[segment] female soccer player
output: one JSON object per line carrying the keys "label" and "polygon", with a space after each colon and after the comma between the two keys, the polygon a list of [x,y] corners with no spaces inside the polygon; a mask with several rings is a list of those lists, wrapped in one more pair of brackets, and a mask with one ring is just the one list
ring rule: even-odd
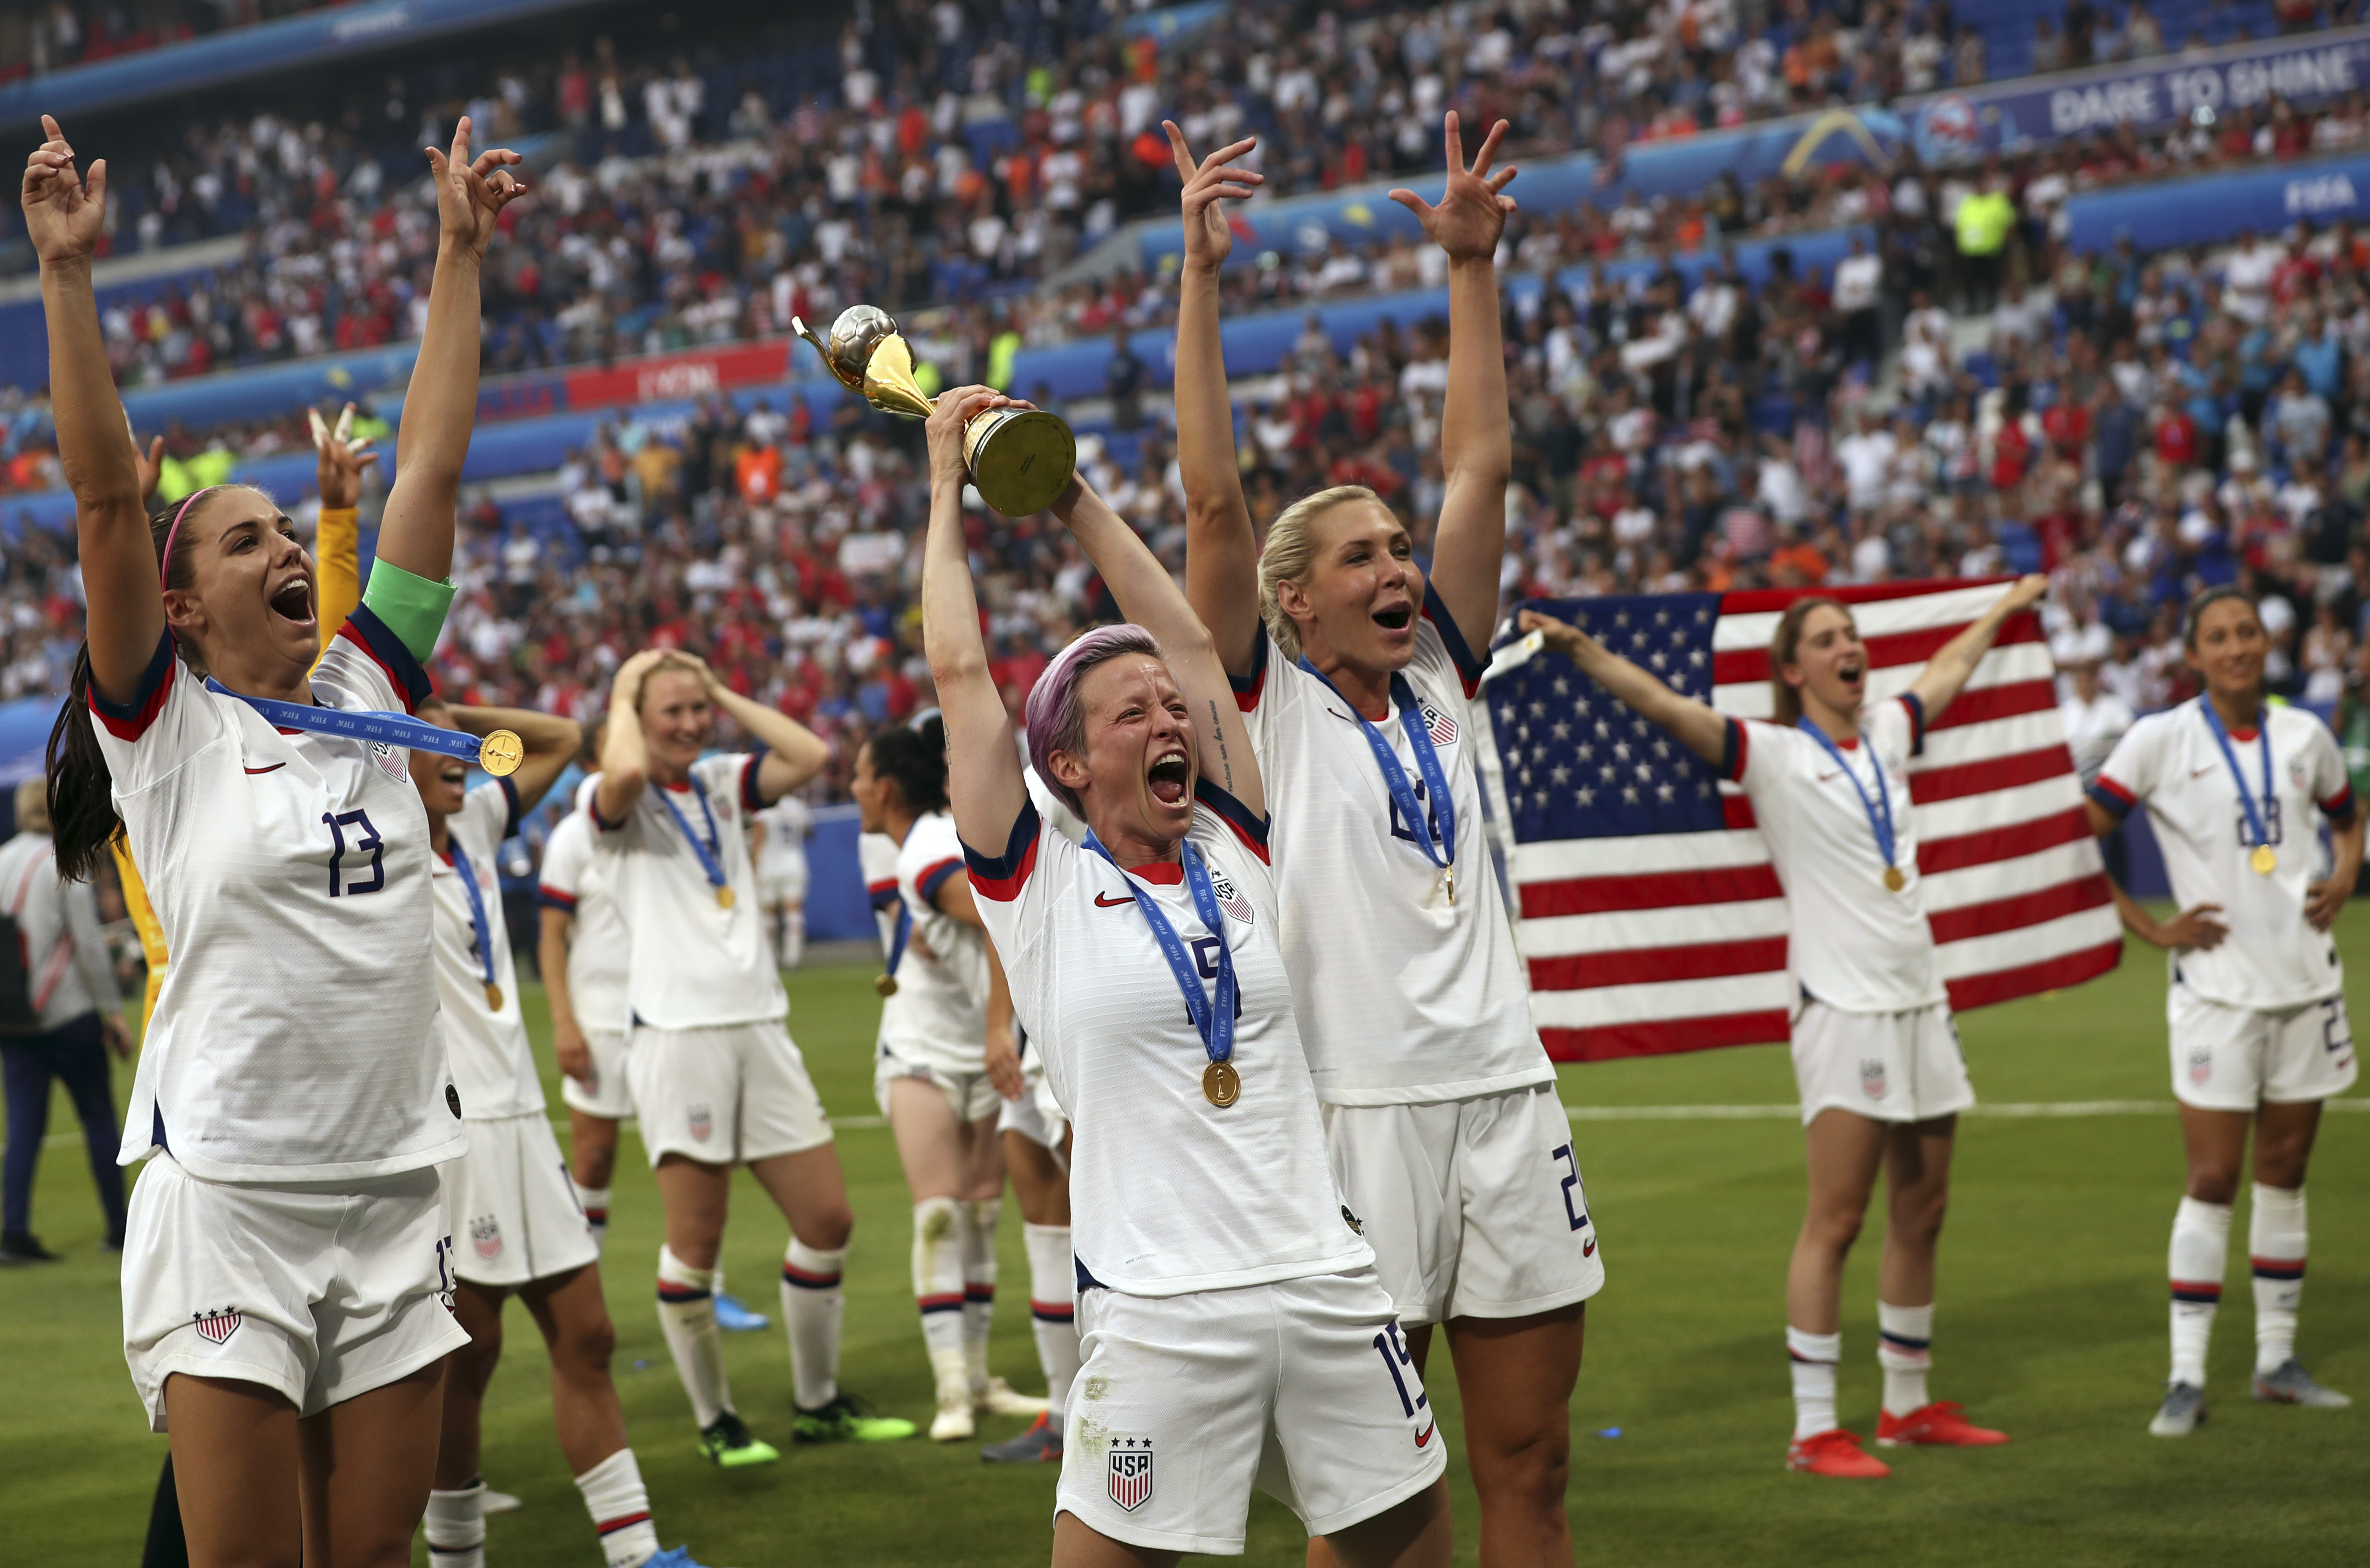
{"label": "female soccer player", "polygon": [[627,930],[594,864],[592,823],[583,806],[596,788],[604,721],[586,728],[580,763],[589,776],[579,790],[577,809],[559,819],[546,840],[538,878],[538,961],[552,1021],[555,1056],[570,1120],[569,1172],[597,1244],[605,1240],[619,1124],[634,1113],[626,1073]]}
{"label": "female soccer player", "polygon": [[[911,1423],[863,1415],[836,1384],[844,1297],[841,1275],[852,1219],[827,1118],[783,1021],[788,1003],[760,917],[744,818],[814,776],[829,758],[826,744],[784,714],[733,693],[687,653],[651,649],[627,658],[614,679],[599,779],[591,799],[600,873],[628,929],[627,1066],[631,1095],[667,1220],[658,1274],[659,1319],[700,1427],[702,1451],[723,1467],[771,1462],[779,1452],[754,1437],[731,1404],[712,1299],[732,1167],[745,1164],[788,1219],[791,1231],[780,1295],[794,1372],[797,1441],[888,1440],[912,1435]],[[760,744],[756,753],[702,757],[719,709]]]}
{"label": "female soccer player", "polygon": [[1877,1440],[1882,1445],[1991,1446],[2008,1438],[1963,1421],[1959,1404],[1927,1398],[1936,1248],[1947,1198],[1956,1114],[1974,1102],[1921,899],[1907,765],[2008,619],[2042,597],[2045,578],[2024,577],[1932,658],[1897,699],[1866,705],[1869,657],[1850,612],[1831,598],[1799,599],[1781,615],[1770,649],[1775,722],[1746,724],[1678,693],[1578,628],[1525,609],[1519,624],[1745,790],[1788,899],[1790,971],[1802,994],[1790,1030],[1808,1150],[1809,1205],[1787,1278],[1788,1336],[1797,1413],[1789,1467],[1830,1477],[1881,1477],[1891,1472],[1835,1421],[1841,1275],[1881,1168],[1891,1187],[1880,1277],[1880,1353],[1885,1385]]}
{"label": "female soccer player", "polygon": [[1010,996],[961,869],[961,847],[947,806],[943,722],[931,718],[918,729],[900,726],[877,732],[858,751],[851,784],[863,830],[896,844],[897,929],[907,940],[892,940],[875,1079],[876,1097],[891,1125],[914,1200],[913,1283],[938,1393],[931,1439],[956,1442],[974,1435],[974,1412],[1037,1415],[1046,1401],[1019,1395],[987,1370],[1004,1170],[996,1128],[1002,1100],[984,1067],[988,1037],[1013,1032]]}
{"label": "female soccer player", "polygon": [[752,819],[753,854],[756,862],[768,933],[781,969],[797,969],[801,960],[805,940],[805,903],[811,876],[806,840],[812,829],[811,810],[797,796],[787,796]]}
{"label": "female soccer player", "polygon": [[82,173],[53,120],[22,182],[25,218],[41,266],[55,419],[75,499],[90,636],[51,745],[49,770],[62,872],[86,878],[121,830],[139,863],[172,870],[150,893],[173,961],[138,1066],[121,1159],[151,1161],[132,1194],[122,1280],[127,1361],[155,1425],[172,1434],[178,1496],[192,1562],[333,1565],[402,1562],[431,1484],[444,1355],[467,1342],[444,1303],[451,1265],[437,1165],[464,1152],[460,1104],[417,964],[432,923],[428,828],[399,745],[308,728],[322,709],[377,712],[362,721],[399,739],[422,732],[408,711],[429,689],[421,668],[447,609],[454,505],[477,398],[479,262],[501,209],[523,191],[508,150],[471,157],[466,117],[447,154],[431,150],[441,229],[431,301],[369,591],[326,655],[317,647],[316,572],[283,513],[251,487],[215,486],[147,519],[95,310],[90,267],[104,209],[105,163]]}
{"label": "female soccer player", "polygon": [[523,1298],[550,1351],[555,1418],[562,1447],[612,1568],[690,1562],[683,1548],[662,1556],[609,1367],[615,1335],[601,1292],[596,1246],[552,1131],[523,1013],[497,874],[497,851],[569,762],[582,738],[574,722],[521,709],[452,707],[431,698],[419,708],[429,721],[480,736],[508,729],[524,744],[516,772],[468,790],[462,759],[415,750],[409,764],[438,859],[431,868],[435,898],[432,952],[443,1034],[455,1081],[462,1090],[469,1152],[446,1171],[451,1208],[466,1237],[454,1250],[454,1315],[472,1340],[451,1359],[435,1482],[424,1521],[435,1568],[484,1568],[484,1483],[478,1470],[482,1398],[501,1355],[501,1307],[512,1292]]}
{"label": "female soccer player", "polygon": [[1494,257],[1513,200],[1500,193],[1516,171],[1490,169],[1506,125],[1493,127],[1468,169],[1455,113],[1446,117],[1447,185],[1439,205],[1394,190],[1448,257],[1451,359],[1438,444],[1446,483],[1428,582],[1406,525],[1369,489],[1338,486],[1304,498],[1277,516],[1259,548],[1237,476],[1218,324],[1218,270],[1232,244],[1221,202],[1248,194],[1259,177],[1228,167],[1252,145],[1240,141],[1195,165],[1179,132],[1168,127],[1184,187],[1186,248],[1178,334],[1179,456],[1188,500],[1188,589],[1226,665],[1276,805],[1275,851],[1284,951],[1338,1182],[1370,1240],[1420,1365],[1433,1324],[1445,1324],[1464,1401],[1468,1455],[1481,1506],[1481,1560],[1491,1567],[1571,1560],[1566,1508],[1570,1400],[1582,1354],[1583,1303],[1604,1282],[1570,1130],[1529,1010],[1527,980],[1491,883],[1478,779],[1464,718],[1497,612],[1511,442]]}
{"label": "female soccer player", "polygon": [[965,420],[1009,401],[976,386],[942,394],[928,425],[933,494],[924,581],[926,644],[948,723],[951,799],[974,892],[1055,1093],[1076,1125],[1076,1277],[1090,1400],[1079,1401],[1057,1486],[1056,1565],[1173,1562],[1179,1551],[1239,1553],[1252,1486],[1275,1492],[1349,1563],[1446,1563],[1450,1544],[1438,1432],[1363,1239],[1327,1176],[1321,1124],[1300,1044],[1267,864],[1261,775],[1209,638],[1149,549],[1079,480],[1053,505],[1137,625],[1098,629],[1072,642],[1030,693],[1030,748],[1050,785],[1091,827],[1084,847],[1046,828],[1029,797],[1009,721],[988,669],[961,522]]}
{"label": "female soccer player", "polygon": [[[2136,805],[2146,805],[2181,914],[2160,922],[2118,885],[2115,897],[2127,929],[2169,952],[2168,1015],[2173,1089],[2180,1102],[2189,1176],[2174,1221],[2169,1251],[2171,1372],[2152,1434],[2186,1436],[2203,1418],[2207,1344],[2219,1299],[2250,1118],[2256,1124],[2250,1231],[2257,1347],[2252,1389],[2256,1400],[2330,1408],[2351,1401],[2314,1380],[2294,1355],[2307,1251],[2306,1173],[2324,1101],[2349,1089],[2358,1073],[2342,991],[2343,974],[2330,929],[2356,885],[2365,837],[2341,753],[2328,727],[2309,713],[2265,701],[2261,677],[2270,643],[2252,599],[2229,586],[2205,590],[2190,606],[2183,628],[2185,658],[2205,686],[2203,696],[2137,721],[2111,754],[2089,794],[2093,830],[2112,833]],[[2316,813],[2332,826],[2333,862],[2322,870]]]}

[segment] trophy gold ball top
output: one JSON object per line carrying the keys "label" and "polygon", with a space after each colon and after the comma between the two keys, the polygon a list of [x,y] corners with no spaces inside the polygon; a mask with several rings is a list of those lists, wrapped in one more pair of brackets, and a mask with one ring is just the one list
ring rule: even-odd
{"label": "trophy gold ball top", "polygon": [[897,323],[888,313],[871,305],[855,305],[843,311],[832,325],[827,338],[818,336],[800,320],[793,318],[793,330],[817,347],[832,375],[851,390],[862,394],[866,373],[873,355],[882,341],[898,334]]}

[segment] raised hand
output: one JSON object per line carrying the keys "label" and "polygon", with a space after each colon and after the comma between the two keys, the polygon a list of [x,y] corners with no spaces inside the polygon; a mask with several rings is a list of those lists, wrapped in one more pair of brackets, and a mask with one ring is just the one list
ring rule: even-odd
{"label": "raised hand", "polygon": [[1246,138],[1221,148],[1196,164],[1179,127],[1173,121],[1162,121],[1182,185],[1181,201],[1186,263],[1206,271],[1215,271],[1230,255],[1234,236],[1222,202],[1249,198],[1265,177],[1253,170],[1228,167],[1256,146],[1256,138]]}
{"label": "raised hand", "polygon": [[75,156],[54,117],[41,116],[46,141],[29,156],[20,193],[29,239],[42,266],[87,260],[94,256],[103,226],[107,174],[105,159],[95,161],[86,177],[76,169]]}
{"label": "raised hand", "polygon": [[333,430],[316,409],[307,411],[316,455],[316,488],[324,509],[351,510],[359,506],[362,468],[378,460],[370,437],[352,439],[351,432],[355,405],[347,402]]}
{"label": "raised hand", "polygon": [[132,444],[144,510],[154,511],[155,491],[160,482],[164,453],[164,439],[161,435],[154,437],[144,451],[127,413],[125,417],[125,432]]}
{"label": "raised hand", "polygon": [[1390,190],[1388,198],[1413,212],[1432,241],[1454,259],[1486,259],[1494,256],[1508,214],[1516,210],[1516,201],[1501,193],[1519,170],[1512,166],[1492,174],[1490,166],[1510,124],[1501,119],[1492,126],[1469,167],[1465,163],[1458,114],[1451,110],[1444,118],[1447,177],[1443,200],[1435,206],[1413,191],[1403,188]]}
{"label": "raised hand", "polygon": [[1600,642],[1582,628],[1535,610],[1524,609],[1517,616],[1517,628],[1525,633],[1537,633],[1547,649],[1562,654],[1575,663],[1583,664],[1590,659],[1606,655],[1606,651]]}
{"label": "raised hand", "polygon": [[510,172],[508,167],[523,162],[521,155],[508,149],[490,149],[470,160],[471,119],[464,115],[458,122],[449,152],[442,153],[432,147],[424,149],[435,176],[442,240],[466,247],[473,256],[483,257],[502,208],[526,191],[527,186]]}
{"label": "raised hand", "polygon": [[958,486],[971,482],[964,447],[965,427],[975,415],[997,408],[1029,406],[984,386],[972,386],[946,390],[936,397],[934,411],[926,423],[933,487],[949,483]]}

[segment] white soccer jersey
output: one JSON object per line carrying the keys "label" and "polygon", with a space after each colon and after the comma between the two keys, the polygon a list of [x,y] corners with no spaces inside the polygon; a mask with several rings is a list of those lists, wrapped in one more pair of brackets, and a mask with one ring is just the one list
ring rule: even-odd
{"label": "white soccer jersey", "polygon": [[[898,847],[895,840],[881,833],[860,833],[858,844],[859,863],[881,941],[884,973],[895,974],[903,973],[904,942],[900,937],[900,930],[911,930],[899,893],[897,870]],[[897,990],[884,998],[876,1043],[888,1040],[893,1028],[903,1036],[906,1032],[902,1017],[912,1006],[901,980]]]}
{"label": "white soccer jersey", "polygon": [[896,857],[897,894],[919,942],[910,941],[897,970],[899,1008],[884,1017],[882,1037],[899,1056],[957,1072],[983,1071],[989,976],[984,933],[941,912],[933,901],[947,880],[963,871],[962,847],[951,817],[939,811],[916,818]]}
{"label": "white soccer jersey", "polygon": [[[177,658],[167,635],[129,703],[89,698],[117,803],[172,958],[139,1062],[119,1157],[127,1165],[163,1147],[190,1173],[211,1181],[269,1182],[351,1179],[395,1173],[458,1158],[466,1148],[459,1101],[437,1026],[437,995],[420,974],[433,917],[427,821],[400,748],[306,732],[282,733],[238,698],[211,693]],[[364,607],[340,630],[311,676],[314,698],[340,710],[408,709],[430,693],[429,678],[397,637]]]}
{"label": "white soccer jersey", "polygon": [[753,813],[753,818],[765,827],[765,842],[760,857],[761,870],[771,877],[803,876],[807,863],[806,839],[812,827],[812,810],[796,795],[786,795],[770,806]]}
{"label": "white soccer jersey", "polygon": [[[1744,787],[1789,904],[1789,969],[1802,991],[1840,1012],[1883,1013],[1913,1010],[1948,1000],[1921,895],[1907,764],[1923,745],[1923,707],[1912,695],[1865,710],[1860,739],[1841,746],[1843,767],[1811,734],[1774,723],[1729,720],[1724,777]],[[1900,892],[1888,891],[1883,880],[1885,866],[1867,809],[1879,798],[1871,751],[1881,770],[1895,836],[1895,864],[1905,880]]]}
{"label": "white soccer jersey", "polygon": [[[632,1020],[672,1031],[781,1020],[788,1001],[765,931],[747,843],[744,813],[762,805],[754,792],[762,753],[708,756],[693,765],[688,781],[675,789],[650,783],[623,824],[600,820],[597,800],[592,805],[603,875],[629,932],[627,998]],[[689,836],[696,834],[717,859],[732,896],[729,907],[720,902]]]}
{"label": "white soccer jersey", "polygon": [[[1402,822],[1371,747],[1347,702],[1260,633],[1252,676],[1234,684],[1274,808],[1273,854],[1283,913],[1282,940],[1317,1093],[1328,1104],[1363,1105],[1444,1101],[1552,1081],[1555,1075],[1530,1016],[1528,982],[1494,878],[1467,713],[1486,662],[1473,658],[1430,585],[1406,677],[1421,708],[1455,804],[1456,886],[1452,905],[1441,871],[1416,843],[1412,831],[1428,831],[1438,847],[1437,819],[1418,830]],[[1396,707],[1378,725],[1421,800],[1424,783]]]}
{"label": "white soccer jersey", "polygon": [[[1356,1269],[1372,1262],[1371,1249],[1348,1225],[1326,1161],[1324,1133],[1296,1026],[1264,842],[1265,824],[1203,782],[1188,838],[1207,861],[1226,930],[1212,934],[1202,923],[1177,863],[1138,869],[1132,877],[1045,825],[1032,804],[1023,809],[1000,859],[965,850],[972,886],[1053,1094],[1076,1130],[1071,1170],[1074,1243],[1082,1283],[1154,1297]],[[1205,994],[1214,997],[1215,940],[1227,941],[1239,988],[1233,1060],[1241,1078],[1240,1099],[1220,1109],[1202,1091],[1207,1055],[1165,956],[1134,899],[1152,895],[1204,970]]]}
{"label": "white soccer jersey", "polygon": [[540,905],[568,912],[573,918],[567,965],[568,994],[580,1029],[623,1034],[629,1024],[625,989],[630,941],[625,921],[609,892],[594,844],[595,831],[589,813],[581,809],[561,818],[546,843],[536,897]]}
{"label": "white soccer jersey", "polygon": [[[444,1043],[467,1120],[485,1120],[543,1113],[546,1103],[521,1007],[512,948],[502,907],[497,864],[498,846],[517,830],[517,793],[504,778],[467,791],[463,808],[447,820],[450,851],[431,865],[436,910],[432,945]],[[461,868],[465,861],[477,884],[490,949],[490,980]],[[500,992],[500,1007],[490,1006],[485,990],[489,983]]]}
{"label": "white soccer jersey", "polygon": [[2146,807],[2177,902],[2184,908],[2204,902],[2218,905],[2229,934],[2217,947],[2170,955],[2180,981],[2197,995],[2227,1007],[2263,1009],[2291,1007],[2342,994],[2342,968],[2331,936],[2313,929],[2303,915],[2307,889],[2320,867],[2317,813],[2344,822],[2355,808],[2343,759],[2328,727],[2306,710],[2266,705],[2272,760],[2273,798],[2265,810],[2260,732],[2232,732],[2229,739],[2278,860],[2268,876],[2249,869],[2254,838],[2228,764],[2201,709],[2202,698],[2140,719],[2111,754],[2090,796],[2120,817],[2140,803]]}

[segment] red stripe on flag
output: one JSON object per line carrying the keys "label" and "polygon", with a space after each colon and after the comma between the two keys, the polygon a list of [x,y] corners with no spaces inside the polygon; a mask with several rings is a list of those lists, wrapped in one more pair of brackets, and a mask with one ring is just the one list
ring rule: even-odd
{"label": "red stripe on flag", "polygon": [[1758,825],[1749,796],[1739,793],[1721,797],[1724,825],[1731,830],[1753,830]]}
{"label": "red stripe on flag", "polygon": [[1942,716],[1928,722],[1927,732],[1968,724],[2054,709],[2059,704],[2053,680],[2042,679],[1963,690],[1946,709]]}
{"label": "red stripe on flag", "polygon": [[1804,596],[1826,598],[1850,605],[1886,601],[2017,581],[2011,576],[1974,579],[1916,580],[1829,588],[1806,587],[1731,592],[1722,596],[1720,606],[1721,615],[1779,612]]}
{"label": "red stripe on flag", "polygon": [[1551,1059],[1565,1062],[1604,1061],[1647,1055],[1657,1055],[1744,1044],[1783,1043],[1788,1037],[1788,1014],[1780,1009],[1756,1012],[1586,1028],[1549,1028],[1539,1032]]}
{"label": "red stripe on flag", "polygon": [[2123,946],[2120,935],[2115,940],[2023,966],[1962,977],[1948,984],[1950,1005],[1956,1010],[1964,1010],[2077,985],[2117,967]]}
{"label": "red stripe on flag", "polygon": [[1725,903],[1782,897],[1782,889],[1773,867],[1764,864],[1700,870],[1618,877],[1579,878],[1525,883],[1521,886],[1522,916],[1526,919]]}
{"label": "red stripe on flag", "polygon": [[[1926,663],[1969,623],[1960,622],[1867,638],[1863,642],[1870,669]],[[1772,676],[1767,649],[1744,649],[1716,652],[1713,659],[1714,685],[1767,681]],[[1995,646],[2042,641],[2043,636],[2037,615],[2025,614],[2013,617],[1996,640]]]}
{"label": "red stripe on flag", "polygon": [[1928,842],[1919,847],[1918,864],[1921,874],[1927,876],[2041,852],[2065,843],[2080,841],[2091,836],[2087,812],[2079,805],[2064,812],[2000,827]]}
{"label": "red stripe on flag", "polygon": [[1633,949],[1534,959],[1528,964],[1535,990],[1578,990],[1621,985],[1678,982],[1781,970],[1786,965],[1788,939],[1779,937],[1656,949]]}
{"label": "red stripe on flag", "polygon": [[1915,804],[1927,805],[2036,782],[2074,772],[2067,747],[2061,743],[2031,751],[1989,757],[1976,762],[1910,773],[1909,781]]}
{"label": "red stripe on flag", "polygon": [[1991,935],[2041,923],[2111,903],[2111,894],[2106,875],[2096,873],[2037,890],[1932,914],[1928,919],[1937,945]]}

